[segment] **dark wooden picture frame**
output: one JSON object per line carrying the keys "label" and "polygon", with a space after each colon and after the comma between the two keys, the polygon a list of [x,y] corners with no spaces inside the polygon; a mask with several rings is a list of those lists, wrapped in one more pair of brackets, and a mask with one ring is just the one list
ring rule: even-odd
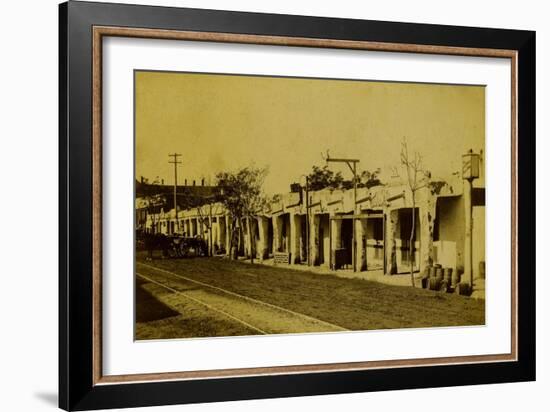
{"label": "dark wooden picture frame", "polygon": [[[524,31],[371,21],[98,3],[71,2],[59,5],[59,123],[60,127],[59,200],[59,407],[68,410],[79,410],[282,397],[535,380],[535,36],[534,32]],[[512,330],[510,354],[412,360],[280,367],[108,377],[101,374],[101,195],[101,128],[101,40],[103,36],[118,36],[351,49],[509,58],[512,63],[512,217]]]}

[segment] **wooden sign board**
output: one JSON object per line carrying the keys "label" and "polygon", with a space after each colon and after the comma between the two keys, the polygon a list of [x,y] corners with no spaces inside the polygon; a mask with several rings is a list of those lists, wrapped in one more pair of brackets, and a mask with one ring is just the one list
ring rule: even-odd
{"label": "wooden sign board", "polygon": [[288,264],[290,263],[290,253],[284,252],[274,252],[274,263],[277,264],[281,263]]}

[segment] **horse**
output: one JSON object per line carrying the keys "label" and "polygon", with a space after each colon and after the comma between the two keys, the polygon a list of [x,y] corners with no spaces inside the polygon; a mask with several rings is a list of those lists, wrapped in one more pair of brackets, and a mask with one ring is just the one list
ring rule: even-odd
{"label": "horse", "polygon": [[164,258],[168,256],[168,252],[171,246],[171,240],[165,235],[161,233],[143,233],[145,248],[147,251],[147,256],[146,260],[153,260],[154,256],[154,250],[161,250],[161,257]]}

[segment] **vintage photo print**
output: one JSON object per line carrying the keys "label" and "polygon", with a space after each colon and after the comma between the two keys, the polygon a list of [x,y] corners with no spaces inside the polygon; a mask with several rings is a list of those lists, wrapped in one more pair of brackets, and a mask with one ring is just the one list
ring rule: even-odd
{"label": "vintage photo print", "polygon": [[357,80],[134,70],[135,177],[135,339],[140,340],[393,329],[485,325],[485,87],[481,85],[432,84]]}

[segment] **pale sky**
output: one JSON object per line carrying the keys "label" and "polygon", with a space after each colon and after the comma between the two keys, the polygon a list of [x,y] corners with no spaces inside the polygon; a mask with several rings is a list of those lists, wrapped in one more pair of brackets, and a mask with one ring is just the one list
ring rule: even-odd
{"label": "pale sky", "polygon": [[[264,190],[269,194],[288,192],[290,183],[300,181],[300,175],[308,173],[313,165],[325,165],[320,153],[329,150],[331,157],[359,158],[358,171],[399,166],[400,143],[406,136],[410,150],[422,153],[425,168],[438,176],[447,176],[461,168],[461,155],[471,148],[478,152],[485,149],[485,88],[481,86],[464,86],[337,80],[154,72],[138,71],[136,77],[136,177],[163,178],[166,184],[173,184],[173,166],[168,163],[168,153],[179,152],[183,163],[178,170],[178,183],[206,178],[214,183],[214,176],[218,171],[232,170],[252,164],[269,168]],[[341,170],[346,179],[352,178],[349,169],[331,165],[335,171]]]}

